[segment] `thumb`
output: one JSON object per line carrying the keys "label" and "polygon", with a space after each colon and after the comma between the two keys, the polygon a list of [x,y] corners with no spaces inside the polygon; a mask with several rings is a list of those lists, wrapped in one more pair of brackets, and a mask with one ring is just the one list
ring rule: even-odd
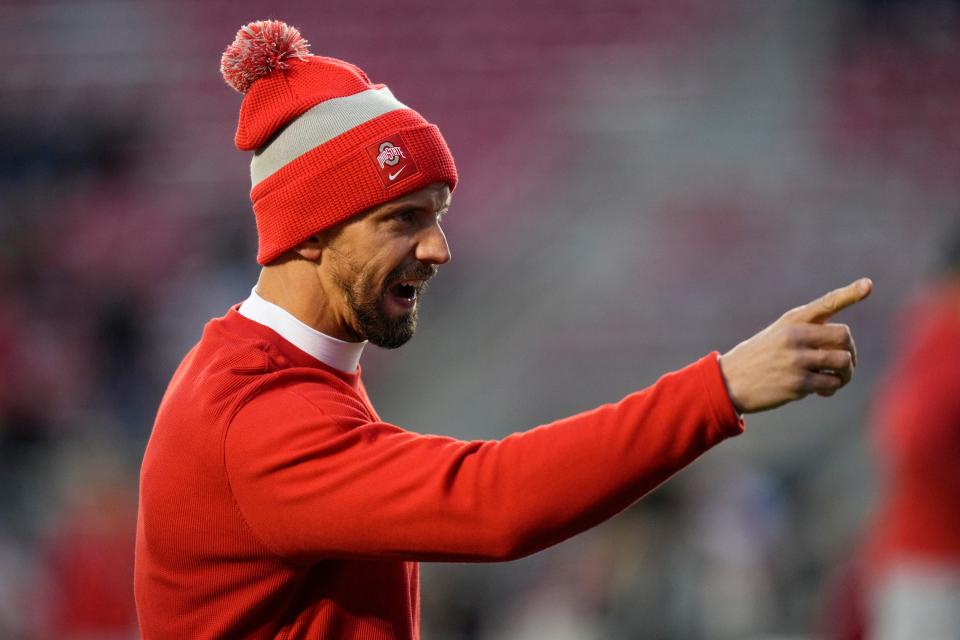
{"label": "thumb", "polygon": [[844,287],[836,289],[802,306],[796,308],[787,313],[787,319],[793,322],[818,323],[823,323],[842,310],[866,298],[872,290],[872,281],[868,278],[862,278]]}

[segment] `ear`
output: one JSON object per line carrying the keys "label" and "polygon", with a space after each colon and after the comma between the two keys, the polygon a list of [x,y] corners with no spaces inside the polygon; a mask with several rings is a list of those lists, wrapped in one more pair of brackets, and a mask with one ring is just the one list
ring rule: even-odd
{"label": "ear", "polygon": [[302,258],[314,262],[319,262],[321,258],[324,244],[319,236],[314,235],[293,248],[293,251]]}

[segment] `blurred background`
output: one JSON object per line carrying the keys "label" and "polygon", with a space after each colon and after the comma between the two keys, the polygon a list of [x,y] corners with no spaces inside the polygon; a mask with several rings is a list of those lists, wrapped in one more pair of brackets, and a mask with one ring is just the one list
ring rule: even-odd
{"label": "blurred background", "polygon": [[424,565],[424,639],[646,639],[809,638],[827,636],[845,619],[855,627],[861,606],[856,562],[884,485],[871,446],[873,395],[898,349],[897,312],[931,276],[939,241],[960,210],[960,3],[928,0],[615,0],[288,2],[225,1],[1,0],[0,13],[0,351],[0,638],[135,638],[131,580],[139,462],[166,382],[207,321],[246,297],[258,274],[247,156],[232,146],[240,99],[219,77],[219,56],[242,23],[275,17],[299,27],[315,53],[349,59],[443,129],[462,176],[446,226],[454,257],[427,294],[416,339],[396,353],[367,348],[363,366],[368,388],[383,419],[414,430],[471,439],[496,438],[620,397],[714,349],[727,350],[792,307],[865,274],[876,282],[873,297],[840,317],[852,327],[861,357],[856,378],[842,394],[747,418],[747,434],[723,444],[630,510],[585,534],[520,562],[484,565]]}

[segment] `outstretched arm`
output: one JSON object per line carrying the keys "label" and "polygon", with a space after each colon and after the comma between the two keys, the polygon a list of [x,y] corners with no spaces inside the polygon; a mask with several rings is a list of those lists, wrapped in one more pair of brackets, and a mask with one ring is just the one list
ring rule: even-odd
{"label": "outstretched arm", "polygon": [[235,416],[224,438],[224,464],[239,510],[265,546],[284,557],[310,562],[327,557],[399,558],[417,560],[505,560],[529,554],[593,526],[617,513],[726,437],[740,433],[742,425],[735,411],[750,412],[771,408],[813,392],[830,394],[850,380],[855,355],[850,331],[842,325],[824,324],[831,315],[868,295],[869,281],[848,286],[789,312],[765,330],[734,348],[719,362],[715,353],[617,402],[496,441],[467,442],[439,436],[420,435],[370,418],[359,403],[328,385],[300,379],[276,386],[249,401]]}
{"label": "outstretched arm", "polygon": [[265,546],[282,556],[307,562],[333,557],[391,558],[412,560],[481,561],[512,559],[543,549],[615,515],[721,440],[741,432],[741,423],[727,395],[714,353],[683,369],[660,378],[654,385],[613,403],[495,441],[467,441],[416,433],[370,418],[360,405],[329,386],[301,380],[274,388],[248,402],[236,415],[225,437],[224,463],[239,510]]}

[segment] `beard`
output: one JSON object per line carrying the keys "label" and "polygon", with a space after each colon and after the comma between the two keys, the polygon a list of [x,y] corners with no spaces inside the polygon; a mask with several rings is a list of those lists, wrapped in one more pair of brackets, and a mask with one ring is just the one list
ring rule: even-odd
{"label": "beard", "polygon": [[[402,266],[390,272],[383,283],[378,283],[373,273],[363,273],[357,269],[350,269],[355,276],[349,281],[344,278],[337,278],[337,284],[343,293],[348,306],[356,319],[357,327],[348,328],[356,340],[367,340],[379,347],[387,349],[395,349],[407,343],[412,337],[416,329],[420,295],[426,287],[426,281],[437,273],[437,266],[417,262],[411,265]],[[390,285],[399,281],[423,279],[424,283],[417,289],[417,303],[409,312],[394,316],[386,312],[386,298]]]}

